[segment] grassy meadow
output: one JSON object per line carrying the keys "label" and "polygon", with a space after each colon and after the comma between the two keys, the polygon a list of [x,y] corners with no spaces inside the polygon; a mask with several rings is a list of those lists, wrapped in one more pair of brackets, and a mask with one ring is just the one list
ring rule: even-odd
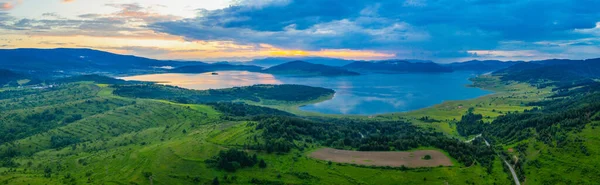
{"label": "grassy meadow", "polygon": [[[508,176],[503,170],[501,162],[497,160],[494,165],[493,173],[489,174],[481,167],[476,165],[468,166],[457,164],[452,167],[420,168],[416,169],[389,169],[378,167],[363,167],[346,164],[333,164],[307,157],[309,153],[322,146],[312,145],[302,151],[295,149],[288,153],[283,154],[249,151],[267,162],[267,168],[254,167],[241,169],[236,172],[228,172],[209,167],[204,161],[216,155],[219,151],[231,148],[239,148],[248,140],[259,134],[248,121],[227,121],[220,118],[222,114],[205,105],[181,104],[160,100],[124,98],[116,96],[111,93],[113,89],[108,85],[85,82],[65,85],[57,88],[43,90],[18,98],[0,100],[0,108],[5,108],[2,120],[7,123],[20,121],[17,117],[37,115],[46,111],[62,111],[65,115],[82,114],[81,118],[68,123],[63,121],[68,118],[57,117],[45,123],[52,126],[46,126],[37,133],[17,136],[14,140],[0,145],[0,151],[15,150],[20,154],[13,159],[17,166],[0,168],[0,184],[149,184],[151,180],[153,184],[211,184],[216,176],[221,184],[422,184],[463,184],[467,183],[482,184],[510,184]],[[57,136],[77,138],[79,142],[75,144],[56,142]]]}
{"label": "grassy meadow", "polygon": [[[213,184],[216,177],[220,184],[513,184],[500,159],[496,158],[493,162],[491,173],[478,164],[461,164],[453,159],[454,166],[410,169],[362,166],[332,163],[307,157],[310,153],[324,146],[312,143],[299,143],[308,146],[302,150],[294,149],[287,153],[269,153],[250,150],[245,151],[256,155],[267,163],[267,168],[251,167],[229,172],[209,166],[205,161],[225,150],[234,148],[241,149],[251,140],[260,140],[261,133],[250,120],[225,120],[222,113],[207,105],[174,103],[170,101],[114,96],[112,85],[87,82],[79,82],[46,89],[0,89],[3,93],[15,91],[20,97],[0,97],[0,120],[6,125],[0,129],[35,130],[4,137],[4,142],[0,146],[0,151],[18,151],[12,161],[4,161],[9,167],[0,167],[0,184],[209,184]],[[484,76],[473,79],[475,88],[483,88],[496,93],[470,100],[450,101],[416,111],[378,115],[373,117],[351,116],[350,119],[377,120],[406,120],[423,128],[444,133],[449,136],[465,140],[470,138],[458,135],[455,123],[472,106],[475,112],[483,115],[486,122],[506,113],[531,109],[525,103],[543,100],[552,93],[550,88],[538,89],[527,84],[501,82],[497,77]],[[522,142],[527,146],[526,157],[513,152],[512,158],[516,161],[523,157],[532,162],[525,164],[526,179],[521,179],[526,184],[592,184],[600,180],[597,176],[600,162],[594,155],[584,156],[567,148],[555,148],[533,139]],[[339,118],[339,115],[328,115],[299,111],[299,106],[329,99],[329,95],[306,102],[261,101],[253,104],[279,109],[306,117],[329,118]],[[591,154],[599,154],[600,138],[597,133],[598,122],[588,125],[583,132],[570,134],[570,139],[578,141],[568,147],[588,146]],[[22,123],[26,118],[39,119],[41,126],[33,129]],[[517,143],[509,146],[499,146],[503,151],[515,148]],[[573,170],[583,165],[587,171]],[[566,173],[570,181],[561,181]],[[553,165],[558,168],[538,168]],[[418,149],[438,149],[428,147]],[[70,115],[81,115],[74,118]]]}

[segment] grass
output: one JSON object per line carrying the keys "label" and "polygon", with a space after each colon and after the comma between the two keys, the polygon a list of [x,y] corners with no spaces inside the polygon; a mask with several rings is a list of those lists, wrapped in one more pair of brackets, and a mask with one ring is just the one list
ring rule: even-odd
{"label": "grass", "polygon": [[20,79],[22,80],[18,80],[17,83],[20,85],[24,85],[32,81],[29,79]]}
{"label": "grass", "polygon": [[[269,164],[266,170],[256,167],[239,170],[233,174],[208,167],[204,162],[225,148],[238,147],[259,133],[255,132],[253,126],[244,121],[228,121],[220,120],[220,114],[209,106],[182,104],[156,100],[123,98],[112,95],[112,89],[105,85],[83,83],[72,86],[64,86],[72,90],[58,89],[24,98],[32,100],[29,107],[23,107],[10,100],[0,100],[3,105],[10,107],[22,107],[12,111],[25,115],[46,109],[70,110],[74,112],[86,112],[85,118],[66,125],[61,125],[43,132],[20,139],[14,142],[0,145],[0,149],[14,147],[24,154],[14,160],[21,165],[15,168],[0,168],[0,184],[149,184],[149,179],[144,176],[145,171],[152,173],[153,184],[208,184],[217,176],[222,184],[248,184],[253,178],[264,182],[294,184],[388,184],[396,183],[409,184],[463,184],[467,182],[474,182],[480,184],[489,184],[493,183],[506,184],[510,182],[502,170],[488,175],[483,168],[478,166],[465,167],[461,166],[406,170],[373,168],[339,164],[330,165],[326,162],[309,158],[307,154],[321,146],[314,146],[303,151],[295,150],[287,154],[256,153]],[[82,142],[78,144],[59,148],[51,148],[49,136],[66,134],[79,138]],[[102,102],[113,102],[114,106],[107,104],[92,104],[93,109],[76,109],[72,107],[87,107],[87,100]],[[46,167],[51,169],[50,177],[44,177]],[[42,98],[59,94],[63,96],[55,96],[47,102]],[[495,166],[496,171],[502,166]],[[234,175],[237,180],[230,180]],[[223,179],[226,174],[229,180]]]}
{"label": "grass", "polygon": [[[495,159],[491,175],[480,165],[457,165],[449,167],[424,168],[404,170],[363,167],[346,164],[333,164],[307,157],[309,153],[321,147],[313,145],[303,151],[294,150],[287,154],[256,153],[267,162],[268,167],[264,169],[256,167],[243,169],[233,173],[218,170],[209,167],[203,162],[222,150],[241,146],[248,140],[259,134],[246,121],[226,121],[220,119],[220,113],[206,105],[181,104],[158,100],[124,98],[113,95],[110,86],[103,84],[79,83],[16,98],[0,100],[0,110],[21,115],[28,115],[45,110],[58,109],[84,114],[85,118],[69,124],[59,125],[43,132],[25,137],[13,142],[0,145],[0,150],[15,146],[23,155],[14,159],[20,166],[13,168],[0,168],[0,184],[149,184],[149,179],[143,175],[146,171],[152,174],[153,184],[208,184],[217,176],[222,184],[248,184],[253,178],[264,183],[305,184],[512,184],[511,180],[499,159]],[[549,89],[539,89],[523,84],[503,84],[491,77],[482,77],[474,81],[476,86],[495,91],[494,94],[470,100],[450,101],[424,109],[403,113],[384,114],[370,118],[362,116],[351,116],[356,119],[406,119],[424,128],[429,128],[460,138],[454,129],[453,120],[459,119],[470,107],[474,107],[476,112],[484,115],[488,121],[509,111],[522,111],[531,107],[522,106],[524,103],[540,100],[550,94]],[[594,174],[599,174],[597,165],[600,161],[594,156],[583,156],[568,152],[580,146],[575,145],[570,148],[554,148],[530,139],[526,157],[528,161],[539,160],[544,168],[528,171],[526,184],[561,183],[560,178],[566,174],[570,184],[588,184],[600,181]],[[332,97],[323,97],[313,102],[283,103],[262,101],[260,105],[276,108],[307,116],[343,117],[302,111],[297,108],[302,105],[326,100]],[[585,138],[583,143],[593,154],[599,154],[600,137],[594,127],[589,125],[583,132],[570,134],[571,140]],[[51,148],[50,140],[51,135],[72,135],[81,139],[81,143],[60,148]],[[87,108],[73,108],[86,106],[88,100],[96,102],[107,102]],[[428,123],[417,119],[428,116],[441,122]],[[51,169],[51,177],[44,177],[45,168]],[[581,166],[589,171],[572,170]],[[528,162],[526,169],[533,169]],[[13,119],[5,116],[4,120]],[[434,148],[417,148],[438,150]],[[453,159],[453,164],[459,164]]]}
{"label": "grass", "polygon": [[[254,178],[264,181],[279,182],[285,182],[289,184],[346,184],[350,183],[369,184],[389,184],[401,182],[405,184],[438,184],[446,182],[452,184],[462,184],[468,181],[481,183],[502,182],[506,178],[502,172],[487,175],[482,168],[472,167],[468,168],[446,167],[410,170],[406,171],[358,167],[350,165],[329,165],[325,162],[308,158],[304,152],[298,151],[283,155],[259,153],[259,157],[267,161],[268,166],[265,170],[257,167],[240,170],[234,173],[229,173],[213,169],[206,166],[203,161],[211,157],[226,147],[208,141],[214,133],[223,132],[214,124],[206,124],[192,128],[184,124],[176,127],[183,127],[191,129],[185,134],[176,129],[165,132],[163,128],[151,128],[119,136],[102,141],[86,143],[87,148],[98,148],[98,151],[87,151],[79,148],[74,150],[69,147],[59,150],[49,150],[41,151],[32,156],[19,159],[19,163],[27,164],[31,160],[32,165],[17,169],[17,172],[8,172],[0,177],[0,181],[12,184],[61,184],[72,181],[66,178],[67,174],[72,177],[77,184],[84,184],[88,182],[95,184],[148,184],[149,180],[143,177],[143,172],[152,172],[154,184],[193,184],[196,177],[203,184],[211,181],[214,177],[218,177],[225,184],[246,184]],[[64,166],[64,170],[53,172],[51,179],[42,177],[40,171],[46,166]],[[236,176],[237,180],[228,182],[222,179],[225,175]],[[137,139],[134,143],[122,145],[133,138]],[[236,129],[225,129],[236,133]],[[148,144],[142,145],[142,141]]]}
{"label": "grass", "polygon": [[[600,182],[600,177],[596,174],[600,174],[600,158],[597,157],[600,152],[600,135],[598,135],[598,127],[592,125],[600,125],[597,121],[589,124],[580,132],[573,132],[568,137],[569,142],[566,146],[560,147],[552,147],[545,144],[543,142],[532,139],[526,142],[527,148],[525,157],[528,162],[525,165],[526,181],[524,184],[593,184]],[[585,146],[590,155],[586,155],[581,152],[581,146]],[[504,148],[509,148],[509,145]]]}

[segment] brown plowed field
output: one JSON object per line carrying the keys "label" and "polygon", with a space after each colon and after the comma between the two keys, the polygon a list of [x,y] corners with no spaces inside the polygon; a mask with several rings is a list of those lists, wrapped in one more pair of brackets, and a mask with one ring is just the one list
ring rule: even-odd
{"label": "brown plowed field", "polygon": [[[341,163],[357,164],[371,166],[385,166],[398,167],[402,166],[411,167],[436,167],[441,165],[444,166],[453,166],[450,158],[440,151],[432,150],[420,150],[408,152],[381,152],[359,151],[340,150],[329,148],[322,148],[310,154],[310,157],[317,159]],[[427,154],[431,156],[430,160],[421,159]]]}

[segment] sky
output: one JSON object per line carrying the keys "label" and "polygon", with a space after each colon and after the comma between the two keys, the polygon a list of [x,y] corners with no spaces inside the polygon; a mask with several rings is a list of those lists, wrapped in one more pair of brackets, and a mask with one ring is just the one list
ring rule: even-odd
{"label": "sky", "polygon": [[257,58],[277,57],[312,56],[363,60],[412,59],[430,60],[443,63],[471,60],[534,60],[554,58],[583,59],[600,57],[600,1],[594,0],[269,0],[0,0],[0,48],[88,48],[152,58],[209,61],[245,61]]}

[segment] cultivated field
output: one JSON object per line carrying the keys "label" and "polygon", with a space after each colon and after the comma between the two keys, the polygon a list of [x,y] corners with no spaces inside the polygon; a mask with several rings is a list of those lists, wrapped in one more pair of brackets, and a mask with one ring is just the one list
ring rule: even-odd
{"label": "cultivated field", "polygon": [[[317,159],[341,163],[346,163],[363,165],[374,166],[385,166],[398,167],[402,166],[411,167],[428,167],[447,166],[451,166],[453,165],[449,157],[448,157],[442,152],[434,150],[420,150],[408,152],[376,152],[358,151],[340,150],[329,148],[323,148],[311,153],[310,156]],[[426,155],[430,155],[432,159],[426,160],[422,158]]]}

